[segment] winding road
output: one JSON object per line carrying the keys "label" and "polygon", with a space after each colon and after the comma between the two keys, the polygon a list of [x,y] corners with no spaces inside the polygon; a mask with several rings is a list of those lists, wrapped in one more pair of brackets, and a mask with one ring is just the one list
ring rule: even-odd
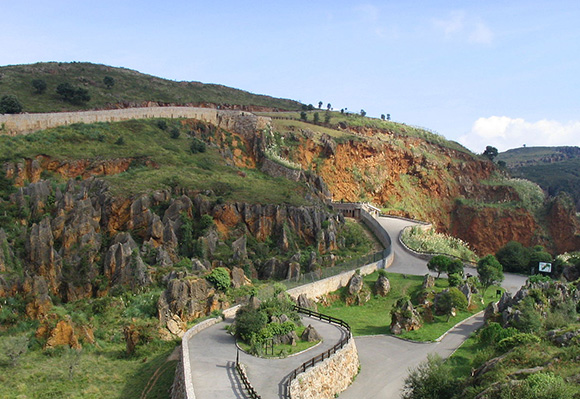
{"label": "winding road", "polygon": [[[419,343],[406,341],[392,336],[372,336],[355,338],[362,369],[354,383],[339,396],[346,399],[374,398],[389,399],[399,398],[409,369],[415,367],[427,358],[428,353],[437,353],[444,358],[450,356],[465,340],[474,331],[482,325],[484,317],[480,314],[465,321],[453,328],[437,343]],[[223,323],[219,323],[200,332],[189,341],[190,363],[196,399],[214,399],[247,398],[235,369],[236,349],[234,338],[226,332],[226,326],[233,321],[228,319]],[[336,326],[304,316],[303,321],[305,325],[312,324],[325,339],[321,344],[301,354],[283,359],[265,360],[240,352],[240,361],[246,368],[249,380],[263,399],[285,398],[285,382],[289,373],[304,362],[328,349],[342,338],[345,331]],[[396,218],[381,217],[377,219],[391,237],[394,260],[388,270],[392,272],[416,275],[424,275],[429,272],[425,261],[413,255],[399,244],[399,235],[404,227],[418,223]],[[507,274],[502,287],[514,294],[525,281],[525,277]],[[466,272],[476,275],[475,269],[466,268]]]}

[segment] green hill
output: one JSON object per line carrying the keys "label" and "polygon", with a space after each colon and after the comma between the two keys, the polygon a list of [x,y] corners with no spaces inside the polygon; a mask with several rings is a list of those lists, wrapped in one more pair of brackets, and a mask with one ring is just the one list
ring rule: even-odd
{"label": "green hill", "polygon": [[519,177],[527,179],[537,183],[551,196],[556,196],[561,192],[565,192],[571,195],[576,205],[576,208],[580,210],[580,147],[527,147],[509,150],[498,155],[497,160],[505,162],[507,166],[515,177]]}
{"label": "green hill", "polygon": [[[7,95],[15,95],[23,106],[23,112],[46,112],[67,111],[141,105],[146,102],[181,104],[192,104],[211,103],[226,106],[248,106],[290,110],[299,110],[301,106],[300,102],[255,94],[221,85],[196,82],[178,82],[140,73],[133,70],[89,63],[65,63],[51,62],[26,65],[17,65],[0,67],[0,97]],[[81,104],[73,104],[63,101],[55,89],[62,83],[68,83],[74,87],[87,90],[90,97],[88,102]],[[46,91],[38,94],[32,84],[32,80],[43,80],[46,84]],[[111,77],[114,83],[110,88],[104,82],[105,77]]]}

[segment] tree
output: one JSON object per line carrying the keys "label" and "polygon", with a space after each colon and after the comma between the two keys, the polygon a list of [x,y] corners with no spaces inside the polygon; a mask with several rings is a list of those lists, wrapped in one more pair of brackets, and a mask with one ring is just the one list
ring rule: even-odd
{"label": "tree", "polygon": [[300,114],[300,119],[304,121],[308,120],[307,119],[307,113],[303,111]]}
{"label": "tree", "polygon": [[13,336],[5,339],[3,345],[3,351],[10,360],[10,362],[13,367],[17,364],[20,357],[28,351],[29,339],[25,336]]}
{"label": "tree", "polygon": [[381,114],[381,120],[385,121],[384,120],[386,119],[385,114]]}
{"label": "tree", "polygon": [[329,124],[331,119],[331,114],[328,110],[326,113],[325,111],[325,118],[324,120],[325,124]]}
{"label": "tree", "polygon": [[35,89],[35,93],[40,94],[44,93],[45,92],[47,87],[47,83],[44,80],[40,79],[35,79],[31,82],[34,89]]}
{"label": "tree", "polygon": [[65,101],[75,104],[79,105],[86,102],[90,101],[90,96],[88,90],[78,87],[73,86],[69,82],[65,83],[58,84],[56,91],[61,97]]}
{"label": "tree", "polygon": [[389,120],[391,120],[391,115],[389,114],[387,114],[387,120],[391,121]]}
{"label": "tree", "polygon": [[341,114],[344,114],[344,110],[345,112],[344,108],[340,110]]}
{"label": "tree", "polygon": [[21,113],[23,108],[17,97],[13,95],[4,95],[0,100],[0,114],[16,114]]}
{"label": "tree", "polygon": [[436,255],[430,259],[427,265],[428,269],[431,271],[436,272],[438,273],[437,278],[439,278],[442,272],[447,272],[448,268],[449,263],[450,264],[451,260],[449,257],[442,255]]}
{"label": "tree", "polygon": [[452,376],[451,367],[445,364],[442,358],[436,354],[429,354],[427,360],[411,371],[405,382],[402,397],[406,399],[451,399],[458,391],[460,386],[460,382]]}
{"label": "tree", "polygon": [[364,117],[365,115],[366,117],[366,111],[363,109],[361,109],[360,115]]}
{"label": "tree", "polygon": [[520,243],[515,241],[510,241],[498,250],[495,255],[497,260],[500,262],[504,270],[517,273],[525,273],[529,272],[528,265],[530,262],[530,251]]}
{"label": "tree", "polygon": [[321,107],[323,104],[323,102],[321,101],[319,101],[318,106],[319,109],[321,109]]}
{"label": "tree", "polygon": [[329,112],[332,108],[331,104],[329,102],[327,105],[327,109]]}
{"label": "tree", "polygon": [[452,287],[437,296],[436,305],[437,310],[442,313],[448,316],[448,321],[450,317],[453,309],[466,310],[468,306],[467,298],[457,287]]}
{"label": "tree", "polygon": [[318,112],[315,112],[313,116],[313,121],[314,123],[318,123],[319,121],[319,116]]}
{"label": "tree", "polygon": [[479,279],[481,283],[486,289],[490,286],[494,284],[500,283],[504,278],[502,265],[497,260],[494,255],[488,255],[480,259],[477,265],[477,271],[479,275]]}
{"label": "tree", "polygon": [[114,86],[115,82],[114,78],[113,78],[109,76],[105,76],[103,80],[103,82],[107,88],[111,88]]}
{"label": "tree", "polygon": [[486,157],[491,161],[498,155],[498,149],[492,146],[486,146],[486,148],[482,155]]}
{"label": "tree", "polygon": [[450,259],[449,263],[448,263],[446,272],[449,276],[453,274],[463,276],[464,272],[464,265],[462,261],[458,259]]}

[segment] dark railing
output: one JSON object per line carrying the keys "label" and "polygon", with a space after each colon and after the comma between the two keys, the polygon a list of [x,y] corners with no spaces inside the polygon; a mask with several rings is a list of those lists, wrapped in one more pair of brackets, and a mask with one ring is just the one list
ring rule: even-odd
{"label": "dark railing", "polygon": [[247,377],[245,372],[242,369],[238,360],[237,358],[236,361],[236,368],[244,386],[246,389],[249,395],[252,399],[261,399],[261,396],[257,394],[256,390],[254,388],[249,381]]}
{"label": "dark railing", "polygon": [[291,382],[301,373],[304,372],[309,368],[313,367],[318,363],[323,361],[341,349],[349,342],[352,337],[350,327],[346,322],[340,319],[313,311],[309,309],[296,306],[293,306],[295,310],[308,316],[342,326],[347,330],[347,336],[339,341],[336,345],[324,352],[316,356],[305,362],[300,366],[291,372],[286,383],[286,390],[289,394]]}

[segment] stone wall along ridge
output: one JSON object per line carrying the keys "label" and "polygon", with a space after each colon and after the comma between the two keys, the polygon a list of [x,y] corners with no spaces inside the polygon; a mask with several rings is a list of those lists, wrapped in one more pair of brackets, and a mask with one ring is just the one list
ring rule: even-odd
{"label": "stone wall along ridge", "polygon": [[41,130],[78,123],[114,122],[135,119],[166,118],[185,118],[196,119],[216,125],[230,131],[234,131],[243,134],[249,131],[253,133],[257,130],[262,130],[269,126],[272,118],[259,116],[246,111],[217,110],[209,108],[189,107],[173,107],[148,107],[90,111],[47,113],[19,114],[10,114],[0,115],[0,134],[15,135],[26,134]]}

